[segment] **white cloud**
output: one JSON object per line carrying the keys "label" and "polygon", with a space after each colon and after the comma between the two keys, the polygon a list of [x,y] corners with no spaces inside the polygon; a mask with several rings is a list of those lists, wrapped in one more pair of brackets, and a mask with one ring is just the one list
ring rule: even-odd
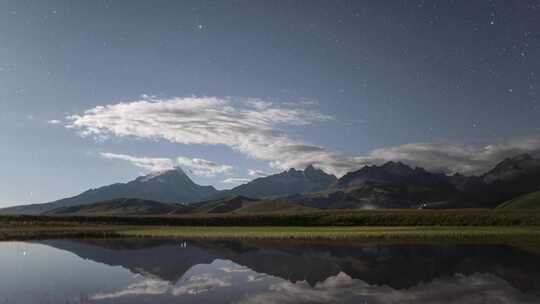
{"label": "white cloud", "polygon": [[101,153],[102,158],[128,161],[135,166],[151,171],[156,172],[170,170],[177,166],[183,167],[187,169],[195,175],[205,176],[209,177],[218,174],[229,173],[233,171],[233,167],[229,165],[220,165],[214,162],[208,160],[197,158],[178,157],[174,160],[169,158],[138,157],[124,154],[108,153]]}
{"label": "white cloud", "polygon": [[260,170],[252,169],[248,169],[248,175],[254,177],[263,177],[268,176],[268,173],[265,172]]}
{"label": "white cloud", "polygon": [[230,173],[233,171],[233,167],[229,165],[220,165],[214,162],[207,160],[198,158],[194,158],[178,157],[177,159],[177,163],[182,166],[189,168],[191,172],[197,175],[208,176],[208,177],[213,176],[217,174]]}
{"label": "white cloud", "polygon": [[276,106],[272,103],[256,99],[245,102],[232,102],[231,100],[212,97],[175,98],[162,100],[150,97],[144,100],[95,107],[86,111],[81,115],[68,116],[68,128],[76,129],[84,136],[94,136],[101,139],[113,136],[120,137],[133,137],[153,140],[160,139],[181,144],[225,145],[252,158],[269,162],[272,167],[280,169],[296,168],[302,169],[311,164],[328,172],[339,176],[368,164],[379,163],[390,160],[400,160],[411,165],[418,165],[430,169],[449,173],[460,172],[467,174],[483,172],[504,158],[525,152],[535,154],[540,152],[540,136],[534,136],[486,145],[438,144],[415,143],[394,147],[378,149],[364,156],[348,156],[336,153],[320,146],[308,144],[287,135],[280,127],[286,125],[304,125],[332,119],[332,118],[313,111]]}
{"label": "white cloud", "polygon": [[156,171],[154,172],[161,171],[170,170],[174,168],[174,163],[171,159],[167,158],[160,158],[138,157],[123,154],[107,153],[99,153],[104,158],[114,160],[122,160],[127,161],[136,166],[150,171]]}
{"label": "white cloud", "polygon": [[249,179],[236,177],[232,177],[234,178],[228,178],[222,181],[223,183],[232,184],[241,184],[246,183],[252,180]]}
{"label": "white cloud", "polygon": [[488,145],[443,144],[418,143],[414,144],[408,144],[394,147],[379,149],[372,151],[368,157],[357,159],[362,162],[377,162],[379,163],[390,160],[399,160],[411,165],[420,166],[430,170],[448,173],[460,172],[466,174],[478,174],[483,173],[491,168],[503,159],[525,153],[529,153],[533,155],[540,153],[540,136],[528,136],[500,142]]}
{"label": "white cloud", "polygon": [[111,136],[153,139],[162,139],[181,144],[194,144],[225,145],[256,159],[270,161],[274,167],[285,169],[292,167],[303,168],[312,163],[319,164],[329,170],[337,169],[332,158],[337,156],[321,147],[307,144],[291,139],[278,126],[283,125],[305,125],[313,122],[330,120],[332,118],[313,111],[280,107],[260,101],[244,103],[234,103],[229,100],[210,97],[201,98],[176,98],[165,100],[143,100],[97,107],[87,110],[81,115],[67,116],[69,122],[67,127],[77,129],[84,136],[95,136],[99,138],[106,138]]}
{"label": "white cloud", "polygon": [[59,124],[62,122],[59,120],[54,119],[52,120],[48,120],[47,123],[50,124]]}

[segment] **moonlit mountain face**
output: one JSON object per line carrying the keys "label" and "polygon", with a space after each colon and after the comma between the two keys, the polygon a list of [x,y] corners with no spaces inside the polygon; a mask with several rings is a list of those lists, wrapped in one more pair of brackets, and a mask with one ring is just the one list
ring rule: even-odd
{"label": "moonlit mountain face", "polygon": [[[540,65],[539,4],[537,0],[375,1],[218,1],[25,1],[5,0],[0,5],[0,113],[0,207],[51,202],[93,189],[116,192],[131,186],[139,198],[169,202],[193,202],[219,190],[237,189],[240,195],[288,195],[293,191],[305,194],[323,190],[332,177],[300,177],[307,166],[339,178],[368,166],[380,166],[390,161],[436,174],[460,176],[481,176],[503,161],[525,153],[537,158],[540,154],[539,85]],[[191,181],[182,176],[170,177],[183,187],[173,188],[150,177],[180,166]],[[259,178],[283,173],[289,171],[286,184],[271,181],[263,191]],[[140,176],[164,194],[157,196],[134,188]],[[89,191],[84,202],[112,198]],[[505,169],[507,173],[484,176],[485,181],[514,175]],[[460,179],[460,189],[472,181]],[[120,183],[107,190],[100,187]]]}

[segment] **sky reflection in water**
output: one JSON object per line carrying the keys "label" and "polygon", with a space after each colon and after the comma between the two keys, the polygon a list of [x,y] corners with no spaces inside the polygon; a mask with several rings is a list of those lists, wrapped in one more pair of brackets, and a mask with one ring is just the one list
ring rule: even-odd
{"label": "sky reflection in water", "polygon": [[52,240],[37,242],[0,242],[0,303],[274,303],[540,303],[540,259],[535,255],[508,246],[496,245],[435,245],[319,244],[272,242],[186,242],[167,240]]}

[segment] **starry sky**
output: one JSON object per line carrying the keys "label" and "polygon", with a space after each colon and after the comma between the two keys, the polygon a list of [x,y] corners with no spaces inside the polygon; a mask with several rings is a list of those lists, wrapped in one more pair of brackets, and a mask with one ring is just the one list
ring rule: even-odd
{"label": "starry sky", "polygon": [[51,201],[109,183],[129,181],[137,176],[180,166],[197,182],[223,189],[292,167],[302,169],[310,163],[338,176],[365,165],[397,160],[447,173],[479,174],[506,157],[526,152],[537,155],[540,150],[540,0],[352,1],[51,1],[0,0],[0,206]]}

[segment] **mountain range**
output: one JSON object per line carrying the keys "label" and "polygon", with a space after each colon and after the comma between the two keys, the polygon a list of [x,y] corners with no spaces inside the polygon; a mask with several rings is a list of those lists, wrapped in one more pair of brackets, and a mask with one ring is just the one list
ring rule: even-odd
{"label": "mountain range", "polygon": [[[446,175],[441,173],[433,173],[419,167],[413,168],[400,162],[388,162],[379,166],[365,166],[359,170],[348,173],[339,179],[309,165],[305,170],[292,169],[276,174],[259,178],[229,190],[217,190],[211,186],[202,186],[193,182],[180,168],[139,177],[127,183],[118,183],[86,191],[78,195],[48,203],[11,207],[0,210],[0,214],[32,214],[53,213],[58,214],[105,211],[104,213],[121,213],[122,207],[127,208],[126,214],[132,214],[134,209],[143,214],[162,213],[182,213],[199,211],[213,213],[237,212],[254,205],[251,210],[276,210],[282,208],[293,210],[300,210],[312,208],[323,209],[333,209],[420,208],[492,208],[517,196],[540,190],[540,159],[525,154],[506,159],[481,176]],[[75,208],[96,203],[100,205],[87,208]],[[160,203],[164,204],[157,208],[153,208]],[[129,202],[128,198],[138,199]]]}

